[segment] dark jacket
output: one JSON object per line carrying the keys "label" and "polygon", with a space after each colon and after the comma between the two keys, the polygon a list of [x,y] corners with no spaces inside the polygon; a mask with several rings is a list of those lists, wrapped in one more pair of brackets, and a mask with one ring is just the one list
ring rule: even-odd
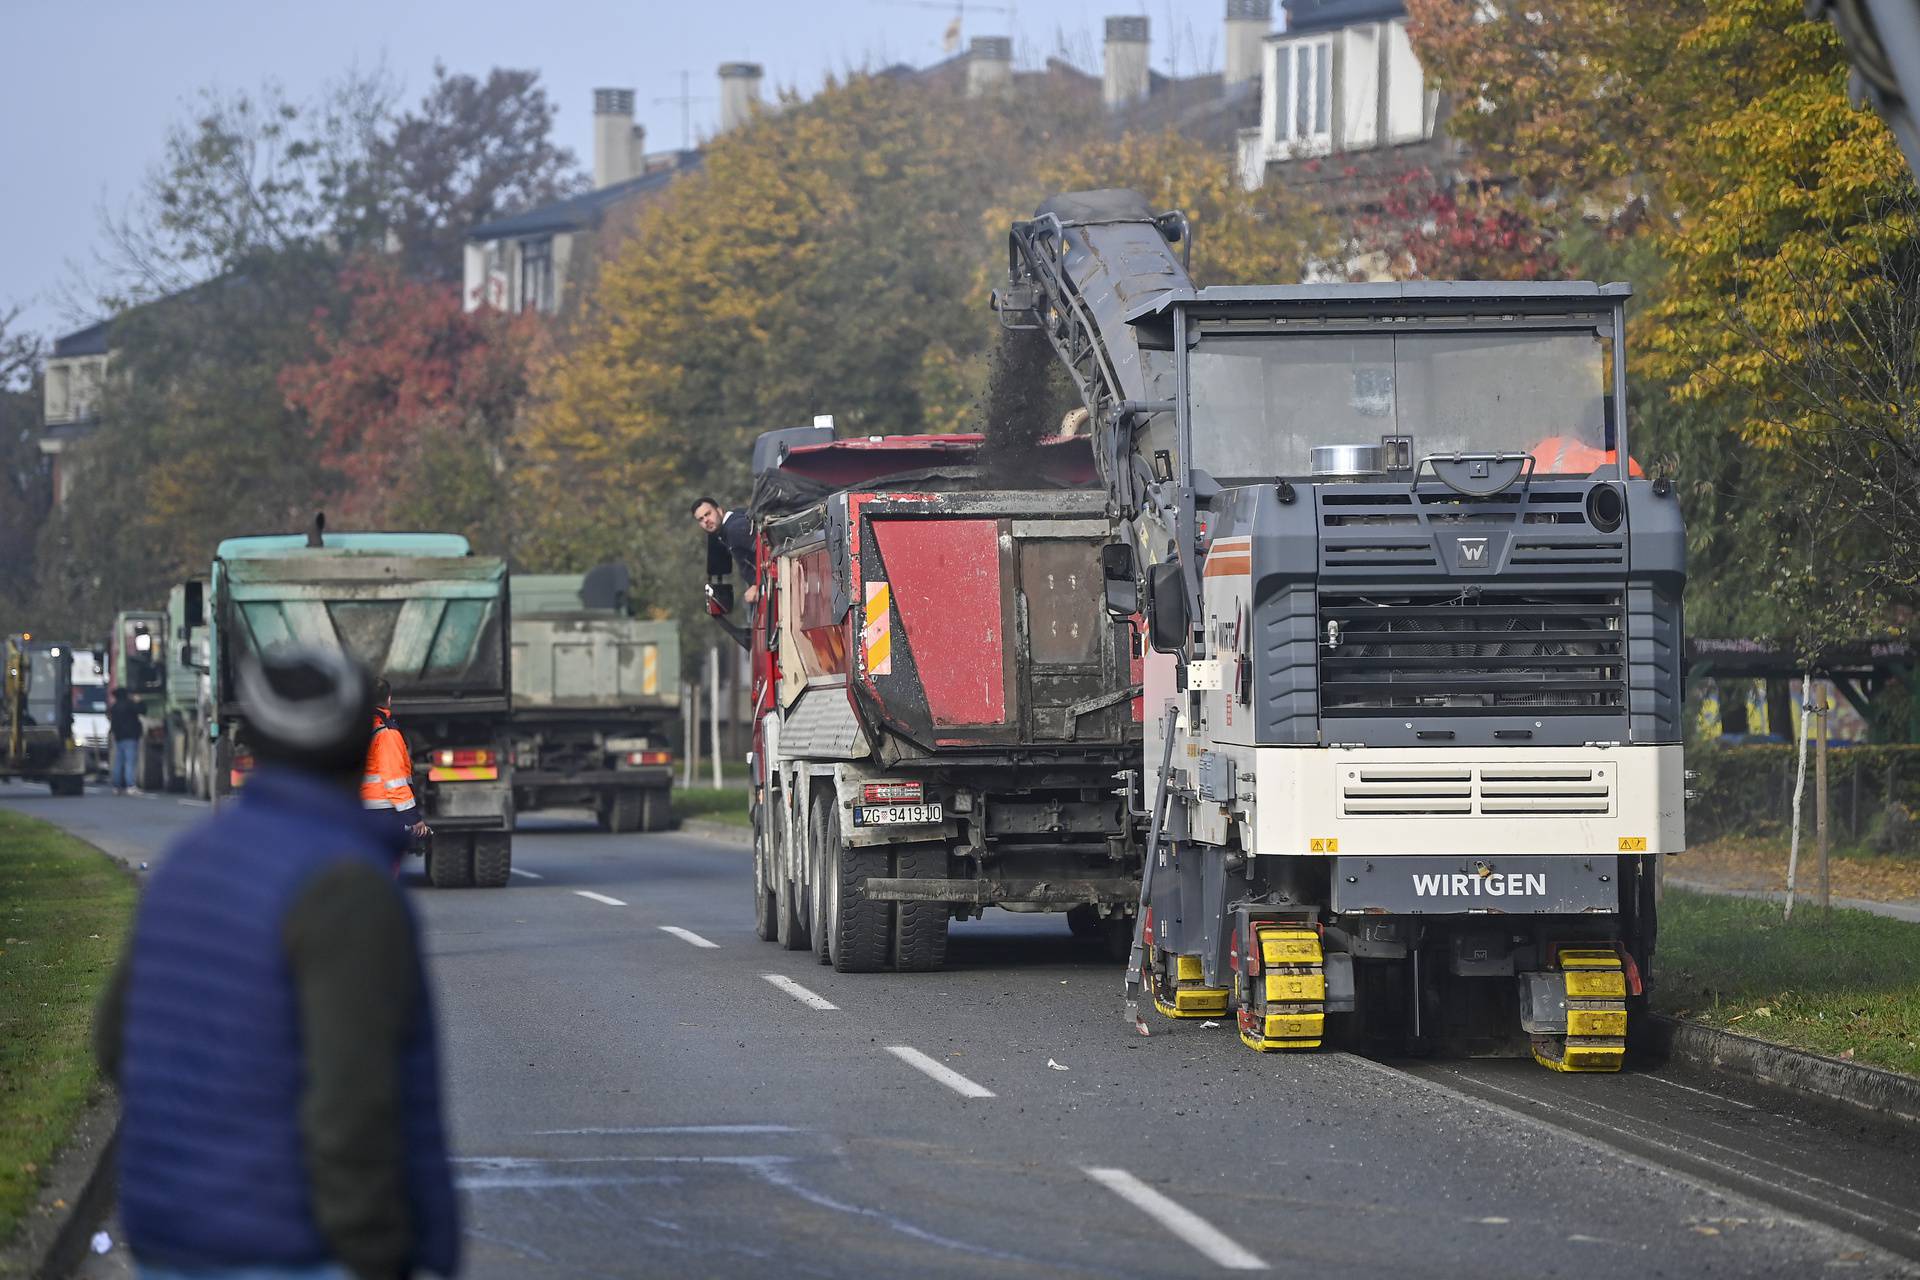
{"label": "dark jacket", "polygon": [[141,1262],[185,1268],[255,1265],[306,1266],[337,1260],[361,1277],[399,1277],[423,1269],[451,1275],[458,1264],[458,1223],[443,1126],[433,1022],[412,913],[389,873],[402,837],[393,824],[363,810],[352,793],[307,775],[268,766],[253,772],[236,803],[180,838],[142,896],[126,957],[108,992],[100,1023],[99,1053],[121,1090],[120,1212],[132,1251]]}
{"label": "dark jacket", "polygon": [[745,511],[734,510],[726,513],[716,534],[736,564],[743,585],[752,585],[756,580],[754,536],[749,515]]}
{"label": "dark jacket", "polygon": [[144,708],[137,698],[126,696],[112,700],[107,714],[109,723],[110,737],[115,742],[140,740],[143,734],[142,718]]}

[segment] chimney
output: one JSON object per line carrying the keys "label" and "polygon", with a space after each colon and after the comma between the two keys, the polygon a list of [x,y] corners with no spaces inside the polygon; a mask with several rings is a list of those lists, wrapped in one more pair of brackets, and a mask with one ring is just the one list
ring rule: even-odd
{"label": "chimney", "polygon": [[1149,25],[1146,16],[1113,16],[1106,19],[1104,57],[1103,100],[1108,109],[1120,109],[1147,98],[1149,93]]}
{"label": "chimney", "polygon": [[1227,0],[1225,31],[1223,83],[1228,88],[1261,79],[1264,42],[1272,28],[1272,0]]}
{"label": "chimney", "polygon": [[1012,87],[1012,40],[1008,37],[981,36],[972,38],[967,66],[967,93],[969,97],[980,97],[1005,93]]}
{"label": "chimney", "polygon": [[718,69],[720,84],[720,133],[730,132],[749,121],[760,103],[760,85],[764,73],[761,64],[741,62],[722,63]]}
{"label": "chimney", "polygon": [[644,166],[644,129],[634,123],[634,90],[602,88],[594,90],[594,183],[597,188],[607,187],[640,175]]}

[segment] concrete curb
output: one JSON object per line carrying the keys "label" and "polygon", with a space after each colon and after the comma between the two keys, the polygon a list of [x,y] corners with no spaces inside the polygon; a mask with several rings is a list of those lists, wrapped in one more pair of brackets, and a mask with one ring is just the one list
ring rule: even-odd
{"label": "concrete curb", "polygon": [[681,822],[675,834],[696,837],[741,848],[752,848],[752,828],[704,819],[686,819]]}
{"label": "concrete curb", "polygon": [[1658,1056],[1710,1072],[1729,1075],[1833,1103],[1870,1116],[1920,1130],[1920,1079],[1880,1068],[1832,1058],[1656,1014],[1643,1022],[1638,1047]]}
{"label": "concrete curb", "polygon": [[117,1098],[108,1092],[82,1114],[54,1162],[39,1200],[27,1213],[14,1243],[0,1257],[0,1272],[29,1275],[36,1280],[61,1280],[71,1274],[87,1256],[92,1234],[109,1220],[115,1195],[113,1172],[117,1149],[120,1112]]}

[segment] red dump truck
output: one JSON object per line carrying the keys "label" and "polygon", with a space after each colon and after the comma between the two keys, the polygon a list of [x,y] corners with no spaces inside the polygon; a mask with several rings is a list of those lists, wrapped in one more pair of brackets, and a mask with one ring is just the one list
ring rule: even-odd
{"label": "red dump truck", "polygon": [[945,960],[948,923],[995,906],[1014,911],[1066,913],[1075,933],[1121,946],[1129,935],[1142,862],[1136,823],[1139,659],[1130,625],[1110,620],[1103,606],[1104,500],[1085,438],[1046,440],[1009,455],[975,434],[834,440],[829,427],[766,433],[754,448],[758,599],[748,615],[754,674],[755,906],[759,935],[847,971],[939,969]]}

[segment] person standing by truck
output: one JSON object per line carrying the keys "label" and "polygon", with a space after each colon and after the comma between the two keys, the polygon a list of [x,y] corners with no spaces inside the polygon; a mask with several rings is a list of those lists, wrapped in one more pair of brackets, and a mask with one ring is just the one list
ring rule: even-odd
{"label": "person standing by truck", "polygon": [[386,869],[402,843],[398,831],[356,805],[354,788],[366,758],[372,697],[365,671],[335,649],[284,648],[241,668],[238,693],[257,765],[237,799],[175,843],[144,893],[126,952],[102,999],[95,1052],[122,1099],[118,1206],[128,1242],[144,1280],[242,1276],[273,1280],[454,1275],[459,1266],[459,1214],[447,1150],[434,1019],[415,918]]}
{"label": "person standing by truck", "polygon": [[393,812],[408,847],[428,836],[429,828],[421,818],[412,786],[413,766],[404,735],[393,722],[390,683],[384,679],[374,681],[373,729],[361,785],[361,798],[365,809]]}
{"label": "person standing by truck", "polygon": [[136,786],[138,755],[144,734],[144,706],[124,687],[116,687],[108,714],[111,757],[110,784],[115,795],[123,795]]}

